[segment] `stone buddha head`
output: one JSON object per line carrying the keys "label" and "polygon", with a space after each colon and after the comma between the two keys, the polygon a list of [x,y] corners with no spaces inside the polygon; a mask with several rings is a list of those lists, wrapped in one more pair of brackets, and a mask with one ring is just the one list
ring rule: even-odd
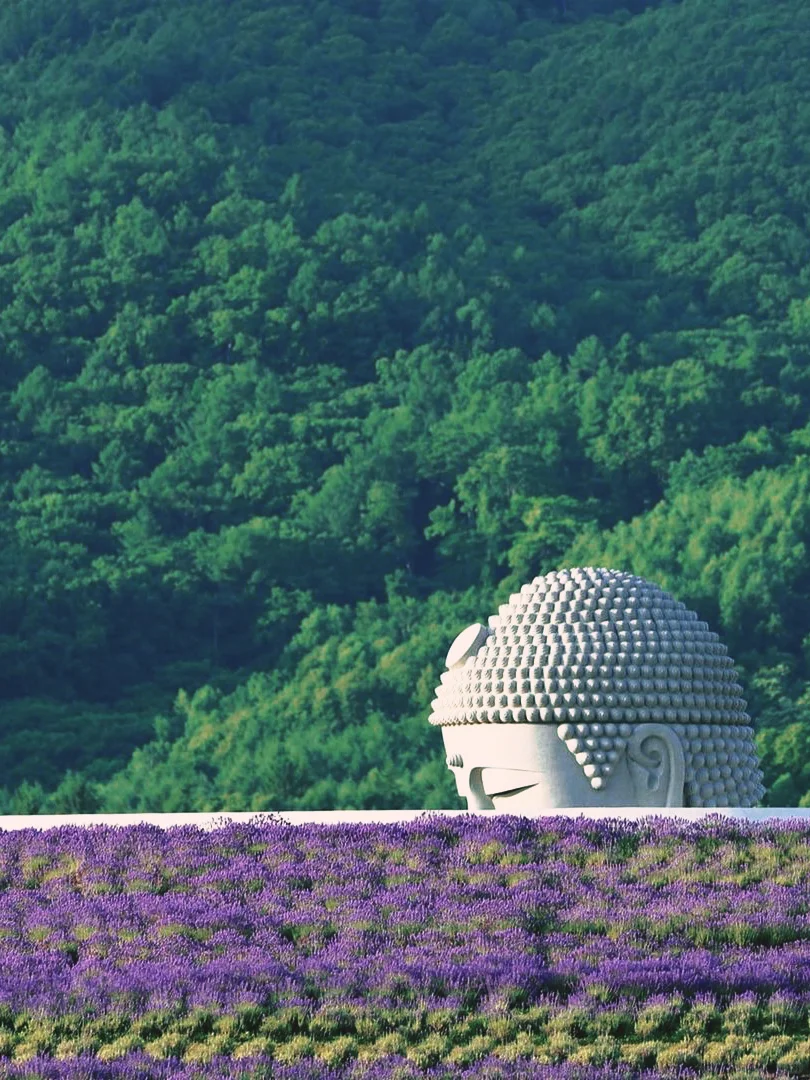
{"label": "stone buddha head", "polygon": [[552,572],[524,586],[488,622],[467,627],[452,644],[428,722],[441,728],[449,767],[469,809],[500,809],[519,814],[566,807],[751,807],[765,794],[751,724],[732,658],[706,623],[655,584],[621,571],[587,567]]}

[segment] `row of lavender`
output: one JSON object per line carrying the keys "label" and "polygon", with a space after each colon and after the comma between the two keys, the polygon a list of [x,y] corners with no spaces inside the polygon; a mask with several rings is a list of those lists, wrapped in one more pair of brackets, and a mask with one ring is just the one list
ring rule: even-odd
{"label": "row of lavender", "polygon": [[640,821],[465,816],[425,818],[407,824],[307,826],[239,823],[206,834],[193,827],[164,830],[150,825],[0,832],[0,1074],[11,1077],[275,1077],[293,1080],[432,1076],[603,1078],[637,1075],[810,1075],[810,826],[800,822],[756,823],[716,816],[689,823],[666,817]]}

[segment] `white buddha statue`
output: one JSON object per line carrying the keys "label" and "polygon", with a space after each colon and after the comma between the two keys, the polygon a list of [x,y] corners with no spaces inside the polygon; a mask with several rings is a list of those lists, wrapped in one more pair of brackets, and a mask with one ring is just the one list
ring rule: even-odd
{"label": "white buddha statue", "polygon": [[764,794],[751,723],[732,659],[709,626],[658,586],[628,573],[600,568],[574,568],[540,576],[512,597],[486,625],[474,624],[462,632],[451,646],[429,722],[441,728],[449,766],[469,809],[500,809],[521,814],[566,807],[750,807]]}

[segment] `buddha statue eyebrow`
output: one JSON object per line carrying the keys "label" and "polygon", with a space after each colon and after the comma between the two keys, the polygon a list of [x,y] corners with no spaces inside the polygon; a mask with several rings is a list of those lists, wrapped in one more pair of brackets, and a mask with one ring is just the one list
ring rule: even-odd
{"label": "buddha statue eyebrow", "polygon": [[764,794],[753,730],[732,659],[718,637],[699,616],[654,583],[624,571],[587,567],[553,572],[524,585],[485,625],[475,624],[460,634],[451,648],[429,720],[435,726],[494,723],[551,723],[596,790],[604,790],[637,725],[650,722],[667,724],[682,744],[685,764],[685,798],[691,806],[752,806]]}

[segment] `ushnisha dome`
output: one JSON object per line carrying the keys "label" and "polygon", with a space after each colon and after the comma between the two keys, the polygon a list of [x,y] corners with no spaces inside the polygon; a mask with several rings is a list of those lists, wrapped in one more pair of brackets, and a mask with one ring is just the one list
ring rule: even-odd
{"label": "ushnisha dome", "polygon": [[587,567],[551,572],[523,586],[485,625],[475,624],[462,632],[451,646],[429,720],[434,725],[529,723],[557,724],[557,732],[597,790],[604,787],[636,724],[653,722],[670,724],[683,745],[686,767],[686,790],[692,806],[752,806],[764,793],[751,724],[733,662],[720,640],[697,615],[655,584],[623,571]]}

